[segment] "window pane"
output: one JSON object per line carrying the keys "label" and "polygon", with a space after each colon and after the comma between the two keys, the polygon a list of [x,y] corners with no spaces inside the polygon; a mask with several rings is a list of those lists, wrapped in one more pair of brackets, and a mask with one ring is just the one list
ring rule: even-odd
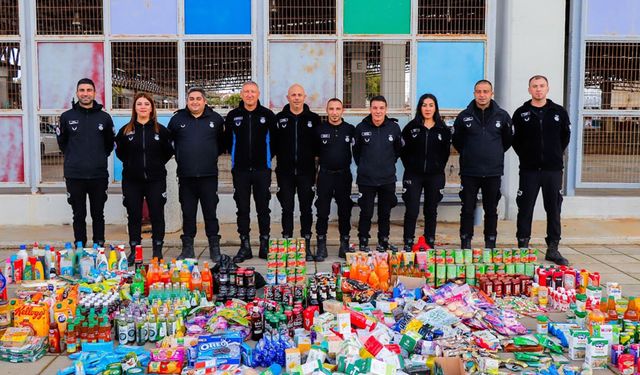
{"label": "window pane", "polygon": [[409,108],[410,64],[410,53],[409,42],[387,41],[389,42],[344,42],[343,73],[344,80],[343,87],[345,108],[365,108],[369,106],[369,101],[373,96],[380,95],[385,96],[389,108]]}
{"label": "window pane", "polygon": [[344,0],[344,34],[411,34],[411,0]]}
{"label": "window pane", "polygon": [[177,4],[175,1],[153,0],[111,0],[110,14],[111,24],[111,34],[151,35],[158,34],[177,34]]}
{"label": "window pane", "polygon": [[638,183],[640,179],[640,116],[624,117],[586,116],[583,123],[583,150],[582,173],[581,178],[582,182],[621,183]]}
{"label": "window pane", "polygon": [[102,0],[36,0],[37,35],[96,35],[103,34],[103,4]]}
{"label": "window pane", "polygon": [[0,119],[0,159],[3,163],[0,163],[0,182],[24,182],[24,161],[22,127],[22,117],[16,116],[2,116]]}
{"label": "window pane", "polygon": [[485,34],[485,0],[419,0],[418,11],[418,34]]}
{"label": "window pane", "polygon": [[[226,0],[216,1],[215,7],[211,5],[211,0],[185,0],[185,34],[251,34],[251,0]],[[257,6],[262,6],[262,2],[256,2]]]}
{"label": "window pane", "polygon": [[269,4],[269,25],[271,34],[336,34],[336,4],[335,0],[271,0]]}
{"label": "window pane", "polygon": [[19,35],[19,21],[18,0],[0,0],[0,35]]}
{"label": "window pane", "polygon": [[112,78],[113,108],[122,109],[131,109],[131,102],[135,94],[140,91],[151,93],[158,104],[158,109],[176,109],[178,104],[177,85],[177,46],[175,42],[112,42]]}
{"label": "window pane", "polygon": [[63,182],[63,156],[57,144],[55,129],[59,124],[59,116],[39,116],[40,151],[41,178],[41,182]]}
{"label": "window pane", "polygon": [[242,84],[251,79],[251,42],[186,42],[185,47],[185,64],[186,90],[192,87],[200,87],[204,89],[207,95],[207,100],[209,105],[216,108],[235,108],[240,100],[239,94]]}
{"label": "window pane", "polygon": [[584,107],[594,109],[640,109],[640,43],[612,42],[587,42],[586,47],[585,70],[585,90]]}
{"label": "window pane", "polygon": [[19,109],[22,107],[21,98],[21,79],[20,52],[20,46],[18,42],[12,43],[0,42],[0,109]]}

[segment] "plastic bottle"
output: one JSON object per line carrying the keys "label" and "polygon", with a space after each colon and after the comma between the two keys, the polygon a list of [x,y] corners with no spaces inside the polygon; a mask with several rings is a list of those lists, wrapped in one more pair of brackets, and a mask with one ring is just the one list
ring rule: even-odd
{"label": "plastic bottle", "polygon": [[133,295],[137,293],[140,297],[144,295],[144,287],[145,285],[144,278],[142,277],[140,269],[137,269],[131,286],[131,294]]}
{"label": "plastic bottle", "polygon": [[180,282],[186,284],[187,288],[190,289],[191,279],[191,274],[189,271],[188,266],[184,263],[183,263],[179,274]]}
{"label": "plastic bottle", "polygon": [[66,351],[70,354],[74,353],[78,351],[77,332],[75,328],[75,324],[73,323],[69,323],[66,333],[66,342],[67,346]]}
{"label": "plastic bottle", "polygon": [[546,307],[548,303],[548,288],[545,286],[539,286],[538,289],[538,303],[540,307]]}
{"label": "plastic bottle", "polygon": [[24,273],[22,279],[26,281],[29,281],[34,280],[34,271],[33,267],[35,262],[35,258],[33,257],[28,257],[27,263],[26,264],[24,268]]}
{"label": "plastic bottle", "polygon": [[376,272],[378,275],[380,286],[383,291],[387,291],[390,285],[390,281],[389,266],[386,260],[381,257],[376,267]]}
{"label": "plastic bottle", "polygon": [[29,257],[26,249],[26,245],[22,244],[24,245],[20,245],[20,248],[16,255],[17,255],[17,259],[21,259],[22,261],[22,272],[24,275],[24,270],[28,262],[28,257]]}
{"label": "plastic bottle", "polygon": [[36,260],[32,265],[33,269],[33,280],[45,280],[44,266],[40,260]]}
{"label": "plastic bottle", "polygon": [[194,291],[195,290],[202,290],[202,276],[200,271],[197,265],[194,265],[192,270],[191,273],[191,279],[190,290]]}
{"label": "plastic bottle", "polygon": [[124,245],[118,245],[117,247],[119,259],[118,258],[117,269],[119,271],[128,271],[128,265],[127,256],[125,252],[125,248]]}
{"label": "plastic bottle", "polygon": [[[591,335],[595,334],[594,333],[594,327],[597,325],[601,325],[605,323],[606,319],[606,315],[599,309],[592,309],[588,316],[589,323],[588,321],[588,328]],[[606,306],[606,300],[602,303]]]}
{"label": "plastic bottle", "polygon": [[108,261],[108,269],[111,271],[116,271],[118,266],[118,255],[116,251],[117,250],[112,249],[109,254]]}
{"label": "plastic bottle", "polygon": [[60,337],[60,333],[58,329],[57,325],[55,322],[51,322],[53,323],[50,323],[49,332],[49,352],[52,353],[61,353]]}
{"label": "plastic bottle", "polygon": [[617,313],[616,304],[615,300],[613,296],[609,296],[608,298],[607,309],[607,317],[606,321],[609,322],[613,323],[617,323],[619,318]]}
{"label": "plastic bottle", "polygon": [[624,313],[623,318],[625,321],[625,326],[627,321],[630,322],[636,322],[639,320],[637,310],[637,306],[636,302],[635,297],[629,297],[628,305],[626,310]]}
{"label": "plastic bottle", "polygon": [[48,256],[49,261],[48,262],[49,272],[50,278],[52,278],[56,275],[57,275],[59,271],[57,267],[57,260],[56,251],[54,247],[50,247],[49,249]]}
{"label": "plastic bottle", "polygon": [[4,269],[3,274],[5,277],[7,284],[9,284],[13,282],[13,266],[10,258],[6,258],[5,265]]}
{"label": "plastic bottle", "polygon": [[206,296],[207,300],[212,301],[213,299],[213,277],[210,270],[208,263],[206,260],[203,264],[203,268],[201,272],[202,282],[202,290]]}
{"label": "plastic bottle", "polygon": [[137,270],[143,267],[143,249],[141,245],[137,245],[136,247],[135,245],[135,255],[134,266],[136,270]]}
{"label": "plastic bottle", "polygon": [[157,338],[157,325],[156,316],[153,314],[149,314],[147,320],[148,341],[153,343],[158,341]]}

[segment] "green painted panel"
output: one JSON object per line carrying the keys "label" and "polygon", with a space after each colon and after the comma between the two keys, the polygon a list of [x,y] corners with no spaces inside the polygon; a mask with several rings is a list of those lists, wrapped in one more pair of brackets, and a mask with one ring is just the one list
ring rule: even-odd
{"label": "green painted panel", "polygon": [[411,0],[344,0],[344,30],[345,34],[410,34],[410,28]]}

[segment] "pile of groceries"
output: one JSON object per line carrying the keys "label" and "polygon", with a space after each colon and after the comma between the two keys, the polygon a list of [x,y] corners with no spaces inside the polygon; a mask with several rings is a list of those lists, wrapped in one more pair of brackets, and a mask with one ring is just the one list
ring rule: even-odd
{"label": "pile of groceries", "polygon": [[333,264],[329,272],[315,272],[315,263],[305,261],[305,240],[278,239],[271,242],[264,276],[254,268],[227,264],[214,266],[194,259],[176,260],[153,259],[145,265],[142,247],[137,248],[134,267],[128,267],[124,245],[103,248],[66,244],[63,249],[35,244],[29,251],[24,244],[6,262],[0,277],[0,360],[15,363],[38,361],[45,355],[68,356],[67,365],[57,370],[60,375],[207,374],[285,374],[302,375],[333,374],[415,375],[422,374],[590,374],[599,369],[608,369],[618,374],[640,374],[640,301],[625,295],[619,283],[611,282],[601,285],[599,273],[587,270],[539,264],[537,249],[432,249],[422,245],[409,252],[348,252],[345,262]]}

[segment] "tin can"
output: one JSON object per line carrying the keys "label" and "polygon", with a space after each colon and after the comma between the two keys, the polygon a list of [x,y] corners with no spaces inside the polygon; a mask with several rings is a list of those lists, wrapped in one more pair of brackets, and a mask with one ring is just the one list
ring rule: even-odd
{"label": "tin can", "polygon": [[[635,372],[635,361],[634,357],[630,354],[619,354],[617,358],[616,364],[618,369],[621,374],[626,375],[633,375]],[[612,362],[613,364],[613,359]]]}
{"label": "tin can", "polygon": [[445,264],[449,265],[450,264],[455,264],[454,251],[455,250],[450,249],[446,249],[445,252]]}
{"label": "tin can", "polygon": [[[529,248],[531,249],[528,249],[528,255],[529,263],[537,263],[538,259],[537,258],[537,253],[538,253],[537,249],[533,248]],[[522,260],[522,255],[521,258]]]}
{"label": "tin can", "polygon": [[270,239],[269,242],[269,249],[268,253],[276,253],[278,250],[278,241],[275,239]]}
{"label": "tin can", "polygon": [[620,345],[625,346],[631,343],[633,334],[625,331],[626,332],[621,332],[619,338]]}
{"label": "tin can", "polygon": [[521,248],[519,249],[520,257],[520,261],[523,263],[529,263],[529,249],[527,248]]}
{"label": "tin can", "polygon": [[503,249],[502,254],[503,259],[503,263],[507,264],[511,264],[512,262],[512,252],[510,248],[506,248],[508,249]]}
{"label": "tin can", "polygon": [[471,286],[476,286],[476,280],[475,278],[471,278],[467,277],[465,280],[466,283]]}
{"label": "tin can", "polygon": [[332,264],[332,274],[337,275],[341,274],[341,263],[339,262],[335,262],[333,263]]}
{"label": "tin can", "polygon": [[286,283],[289,284],[294,284],[296,280],[295,281],[296,276],[295,267],[293,268],[287,269],[286,274]]}
{"label": "tin can", "polygon": [[429,274],[435,278],[436,274],[436,265],[434,264],[427,264],[427,270]]}
{"label": "tin can", "polygon": [[455,249],[454,252],[454,264],[464,264],[464,251],[461,249]]}
{"label": "tin can", "polygon": [[512,248],[514,249],[511,249],[512,259],[512,263],[517,263],[521,262],[520,254],[520,250],[516,248]]}
{"label": "tin can", "polygon": [[436,264],[436,268],[435,277],[437,279],[446,279],[446,265],[442,264]]}
{"label": "tin can", "polygon": [[476,273],[476,278],[480,278],[480,276],[486,275],[487,271],[487,264],[481,263],[475,265]]}
{"label": "tin can", "polygon": [[473,264],[468,264],[466,265],[465,266],[465,274],[467,278],[476,278],[476,266]]}
{"label": "tin can", "polygon": [[471,249],[464,249],[463,252],[463,263],[468,264],[474,263],[473,262],[473,250]]}
{"label": "tin can", "polygon": [[455,264],[447,264],[446,267],[446,279],[449,279],[456,278],[456,276],[457,268]]}
{"label": "tin can", "polygon": [[474,248],[473,250],[472,248],[472,263],[480,263],[482,260],[482,249],[478,248]]}
{"label": "tin can", "polygon": [[432,249],[428,249],[427,252],[427,257],[426,261],[428,264],[432,264],[435,263],[435,256],[436,250]]}
{"label": "tin can", "polygon": [[287,253],[283,252],[281,253],[277,253],[276,258],[276,266],[279,270],[280,269],[286,268],[287,257]]}
{"label": "tin can", "polygon": [[505,264],[505,270],[506,274],[511,275],[512,275],[516,274],[515,267],[515,265],[511,263],[507,264]]}
{"label": "tin can", "polygon": [[277,273],[276,269],[268,268],[265,275],[265,281],[267,285],[273,285],[277,284]]}
{"label": "tin can", "polygon": [[493,263],[503,263],[503,253],[502,249],[499,249],[495,248],[497,249],[492,249],[492,253]]}
{"label": "tin can", "polygon": [[498,274],[506,274],[506,265],[503,263],[498,263],[494,265],[495,273]]}
{"label": "tin can", "polygon": [[486,275],[491,275],[496,274],[496,264],[492,263],[486,265]]}
{"label": "tin can", "polygon": [[456,278],[465,278],[466,276],[466,265],[462,264],[458,264],[457,266],[456,264]]}
{"label": "tin can", "polygon": [[287,271],[284,269],[279,269],[276,276],[276,281],[277,285],[285,285],[287,282]]}
{"label": "tin can", "polygon": [[525,265],[525,269],[524,274],[527,276],[533,277],[534,276],[535,268],[535,264],[531,263],[526,263]]}
{"label": "tin can", "polygon": [[435,252],[435,264],[445,264],[445,261],[446,253],[444,249],[436,249]]}
{"label": "tin can", "polygon": [[487,248],[483,249],[482,250],[482,262],[486,264],[492,263],[493,260],[492,253],[491,249],[485,249]]}
{"label": "tin can", "polygon": [[523,263],[517,262],[519,263],[515,263],[515,273],[517,274],[524,275],[525,273],[525,264]]}

